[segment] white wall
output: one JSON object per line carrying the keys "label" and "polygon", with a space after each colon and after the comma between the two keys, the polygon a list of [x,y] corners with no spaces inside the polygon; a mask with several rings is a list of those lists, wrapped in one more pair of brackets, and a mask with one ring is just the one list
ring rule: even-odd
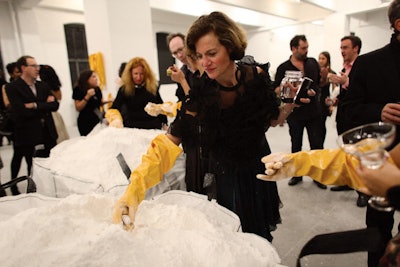
{"label": "white wall", "polygon": [[272,30],[261,32],[249,32],[249,45],[246,53],[253,55],[255,59],[261,62],[270,62],[271,66],[270,73],[273,79],[277,66],[288,59],[291,53],[289,46],[290,41],[293,36],[297,34],[305,34],[309,43],[309,51],[308,56],[318,58],[319,53],[325,50],[330,51],[333,70],[339,71],[342,67],[343,60],[340,51],[340,39],[351,32],[353,32],[362,39],[362,44],[361,54],[366,53],[379,48],[388,43],[392,32],[389,28],[389,23],[387,17],[387,8],[383,8],[375,11],[361,14],[356,14],[346,15],[342,13],[336,13],[326,18],[323,25],[304,24],[292,26],[288,26]]}

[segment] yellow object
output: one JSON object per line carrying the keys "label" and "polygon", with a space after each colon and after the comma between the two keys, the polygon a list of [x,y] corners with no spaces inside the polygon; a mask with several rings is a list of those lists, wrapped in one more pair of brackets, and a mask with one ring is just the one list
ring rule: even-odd
{"label": "yellow object", "polygon": [[99,78],[99,86],[102,90],[106,84],[106,80],[104,64],[102,52],[98,52],[90,55],[89,56],[89,65],[91,70],[96,72]]}
{"label": "yellow object", "polygon": [[[276,153],[263,157],[262,160],[266,167],[266,174],[258,174],[257,178],[268,181],[277,180],[299,176],[309,176],[314,180],[326,185],[347,185],[355,189],[365,188],[365,186],[356,173],[356,169],[360,163],[357,158],[346,153],[340,149],[326,149],[320,150],[303,151],[291,154],[285,153]],[[280,162],[281,164],[276,164]]]}
{"label": "yellow object", "polygon": [[[140,203],[145,197],[146,190],[159,183],[162,179],[163,175],[173,167],[177,158],[182,151],[180,147],[176,145],[164,134],[160,134],[153,139],[147,152],[142,158],[142,161],[138,167],[131,173],[130,182],[124,194],[116,204],[114,208],[113,219],[114,223],[120,223],[122,219],[122,215],[128,215],[134,223],[135,214]],[[124,224],[125,229],[129,230],[134,227],[133,223],[128,225]]]}
{"label": "yellow object", "polygon": [[149,102],[145,107],[144,110],[150,115],[155,117],[161,114],[171,117],[175,117],[177,114],[177,110],[180,110],[181,108],[182,103],[180,102],[174,103],[169,101],[161,104],[157,104]]}
{"label": "yellow object", "polygon": [[118,109],[110,109],[105,113],[105,117],[107,121],[109,126],[112,127],[118,128],[122,128],[124,127],[123,123],[123,119]]}
{"label": "yellow object", "polygon": [[109,102],[105,105],[105,109],[106,111],[110,109],[111,109],[114,99],[111,93],[109,93],[107,97],[107,101]]}
{"label": "yellow object", "polygon": [[168,68],[166,71],[166,75],[169,76],[173,75],[172,74],[172,70]]}

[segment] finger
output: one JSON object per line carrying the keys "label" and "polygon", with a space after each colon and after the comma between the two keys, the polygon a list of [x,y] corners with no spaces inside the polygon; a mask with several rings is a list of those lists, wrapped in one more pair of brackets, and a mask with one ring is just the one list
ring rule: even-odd
{"label": "finger", "polygon": [[273,169],[278,170],[282,168],[283,166],[283,164],[280,160],[279,162],[275,162],[272,166]]}
{"label": "finger", "polygon": [[119,205],[114,207],[113,216],[113,220],[114,224],[118,224],[121,223],[122,219],[122,216],[127,208],[125,205]]}
{"label": "finger", "polygon": [[269,176],[274,175],[276,172],[276,170],[272,169],[266,169],[265,174],[267,174]]}
{"label": "finger", "polygon": [[312,101],[308,98],[300,98],[300,102],[307,104],[311,102]]}
{"label": "finger", "polygon": [[266,169],[270,169],[274,167],[272,166],[276,163],[272,161],[271,162],[267,162],[265,163],[265,167]]}
{"label": "finger", "polygon": [[307,92],[308,95],[311,96],[315,96],[316,94],[315,90],[311,89],[310,88]]}
{"label": "finger", "polygon": [[257,174],[256,177],[261,180],[270,181],[272,180],[272,177],[268,175],[262,174]]}

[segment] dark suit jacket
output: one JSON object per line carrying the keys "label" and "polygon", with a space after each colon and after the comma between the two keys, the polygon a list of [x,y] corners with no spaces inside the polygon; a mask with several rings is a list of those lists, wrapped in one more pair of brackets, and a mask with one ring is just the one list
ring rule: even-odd
{"label": "dark suit jacket", "polygon": [[[348,91],[342,102],[342,107],[343,115],[347,117],[352,123],[353,127],[369,123],[378,122],[381,120],[381,112],[384,106],[388,103],[396,103],[400,101],[400,43],[392,36],[391,43],[379,49],[358,57],[353,65],[350,75],[350,79]],[[400,130],[397,125],[397,139],[394,144],[400,142]]]}
{"label": "dark suit jacket", "polygon": [[[307,77],[313,80],[313,83],[311,84],[311,88],[314,89],[317,94],[315,97],[310,97],[311,103],[303,105],[294,109],[292,113],[289,115],[288,120],[296,120],[300,119],[303,120],[312,119],[317,117],[321,115],[321,112],[318,101],[318,95],[320,92],[319,82],[320,80],[320,68],[318,62],[313,58],[307,58],[304,64],[304,77]],[[278,87],[285,76],[285,72],[288,70],[299,71],[299,69],[293,65],[289,59],[278,66],[275,76],[275,80],[273,84],[274,88]]]}
{"label": "dark suit jacket", "polygon": [[[15,138],[15,145],[31,145],[42,144],[45,142],[44,138],[52,138],[56,140],[58,136],[55,127],[51,112],[58,110],[60,104],[56,101],[47,103],[46,100],[51,94],[49,86],[43,82],[37,81],[35,84],[37,93],[36,97],[30,88],[23,79],[20,78],[15,81],[6,85],[6,92],[10,102],[12,115],[15,125],[15,130],[14,134]],[[30,103],[34,101],[37,105],[37,109],[31,109],[25,108],[25,103]]]}

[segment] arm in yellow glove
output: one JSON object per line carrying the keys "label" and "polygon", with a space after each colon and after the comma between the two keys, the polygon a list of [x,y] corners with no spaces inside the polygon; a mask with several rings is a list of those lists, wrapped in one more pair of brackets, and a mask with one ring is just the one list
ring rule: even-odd
{"label": "arm in yellow glove", "polygon": [[303,151],[291,154],[289,153],[276,153],[263,157],[262,160],[266,167],[266,174],[258,174],[257,178],[268,181],[275,180],[273,181],[298,176],[308,176],[321,183],[327,185],[347,185],[355,189],[363,188],[365,187],[359,176],[357,174],[356,170],[359,164],[359,160],[354,157],[344,152],[340,149],[325,149],[321,150]]}
{"label": "arm in yellow glove", "polygon": [[180,102],[174,103],[169,101],[161,104],[157,104],[149,102],[145,107],[144,110],[150,115],[154,117],[155,117],[161,114],[171,117],[175,117],[177,114],[177,110],[180,110],[181,108],[182,103]]}
{"label": "arm in yellow glove", "polygon": [[123,128],[124,126],[122,117],[118,109],[110,109],[106,111],[105,117],[109,126],[112,127],[119,128]]}
{"label": "arm in yellow glove", "polygon": [[123,215],[129,215],[132,223],[124,226],[127,230],[133,229],[133,225],[134,219],[138,206],[145,196],[146,190],[160,182],[164,174],[170,170],[174,165],[177,158],[182,151],[182,149],[173,142],[164,134],[160,134],[152,140],[147,152],[142,158],[140,165],[131,173],[130,182],[124,194],[116,204],[114,208],[113,219],[114,223],[120,223]]}

